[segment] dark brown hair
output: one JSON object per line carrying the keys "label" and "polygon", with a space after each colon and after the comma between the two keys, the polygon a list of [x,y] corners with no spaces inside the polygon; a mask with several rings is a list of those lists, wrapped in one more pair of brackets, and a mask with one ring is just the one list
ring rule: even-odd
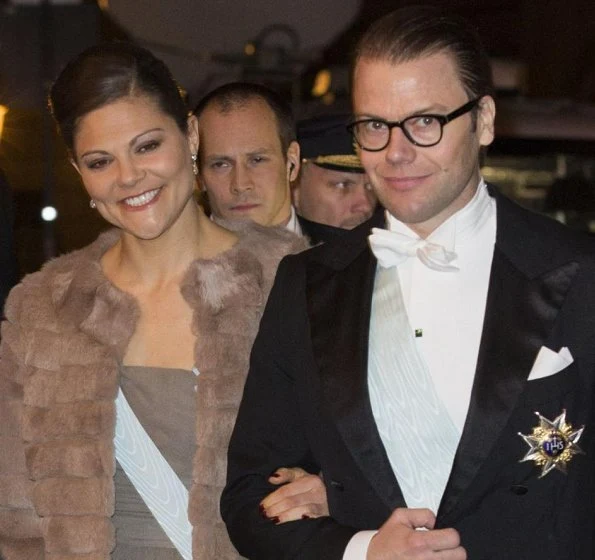
{"label": "dark brown hair", "polygon": [[80,119],[90,112],[126,96],[134,95],[138,96],[145,95],[155,100],[162,111],[173,118],[182,132],[188,132],[188,110],[180,89],[166,65],[146,49],[130,43],[120,42],[98,44],[85,50],[70,62],[63,70],[51,88],[49,99],[50,109],[69,151],[73,150],[74,138]]}
{"label": "dark brown hair", "polygon": [[426,5],[417,5],[397,9],[373,23],[358,42],[353,56],[352,73],[360,57],[375,60],[385,60],[393,64],[409,61],[441,51],[445,51],[453,56],[463,86],[470,99],[493,94],[493,86],[489,59],[478,34],[471,24],[463,18],[444,11],[436,6]]}
{"label": "dark brown hair", "polygon": [[246,82],[232,82],[216,88],[201,99],[194,110],[194,115],[199,119],[206,108],[215,104],[222,113],[228,113],[235,109],[245,107],[250,101],[261,100],[270,108],[275,117],[282,150],[284,158],[292,141],[296,141],[296,133],[295,124],[291,108],[277,92],[261,84]]}

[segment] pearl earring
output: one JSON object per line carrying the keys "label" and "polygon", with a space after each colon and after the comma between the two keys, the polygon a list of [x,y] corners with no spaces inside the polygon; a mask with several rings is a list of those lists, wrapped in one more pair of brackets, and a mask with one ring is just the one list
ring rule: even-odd
{"label": "pearl earring", "polygon": [[90,208],[92,209],[96,209],[96,201],[94,199],[90,199],[89,204]]}
{"label": "pearl earring", "polygon": [[193,167],[192,167],[194,175],[198,175],[197,156],[197,154],[192,154],[191,157],[193,163]]}

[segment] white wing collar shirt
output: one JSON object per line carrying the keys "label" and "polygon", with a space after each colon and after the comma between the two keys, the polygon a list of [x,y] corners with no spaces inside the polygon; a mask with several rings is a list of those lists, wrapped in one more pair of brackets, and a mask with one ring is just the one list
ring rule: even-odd
{"label": "white wing collar shirt", "polygon": [[296,212],[295,208],[292,204],[291,209],[291,214],[288,222],[285,227],[288,230],[300,236],[304,235],[303,234]]}
{"label": "white wing collar shirt", "polygon": [[[482,180],[472,200],[423,240],[409,228],[387,212],[387,231],[374,229],[369,241],[375,253],[374,238],[379,235],[396,233],[399,238],[404,239],[405,255],[393,252],[394,259],[380,259],[373,298],[370,338],[369,384],[373,397],[372,405],[376,420],[395,473],[417,473],[402,480],[397,476],[400,485],[404,485],[405,497],[409,507],[428,507],[436,512],[446,483],[467,413],[479,348],[496,234],[496,207],[494,199],[488,195],[486,184]],[[409,457],[403,453],[400,438],[406,432],[420,455],[435,436],[447,438],[440,447],[443,457],[442,473],[435,473],[435,455],[429,453],[427,466],[407,464]],[[397,408],[385,390],[391,389],[407,401]],[[420,432],[412,435],[412,425],[403,424],[397,419],[404,411]],[[395,331],[387,329],[396,319],[401,332],[395,338]],[[403,394],[401,388],[409,378],[409,390]],[[450,426],[450,433],[434,432],[442,426],[444,431]],[[425,431],[428,441],[418,441]],[[419,405],[426,410],[426,414],[419,414]],[[387,306],[391,308],[390,316],[386,317]]]}
{"label": "white wing collar shirt", "polygon": [[[372,303],[368,380],[372,410],[383,443],[408,507],[412,508],[425,507],[436,513],[448,479],[467,413],[479,349],[496,234],[496,205],[482,179],[472,200],[423,240],[408,227],[387,212],[387,230],[373,229],[369,241],[378,263]],[[371,534],[363,531],[352,538],[343,559],[364,558]]]}

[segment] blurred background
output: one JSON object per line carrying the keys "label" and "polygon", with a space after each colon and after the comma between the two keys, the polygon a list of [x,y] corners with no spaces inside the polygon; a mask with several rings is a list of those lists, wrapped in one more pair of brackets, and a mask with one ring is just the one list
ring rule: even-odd
{"label": "blurred background", "polygon": [[[37,269],[47,259],[91,242],[106,225],[88,206],[88,199],[71,166],[47,110],[46,96],[49,86],[65,63],[85,47],[103,40],[118,39],[134,40],[152,51],[167,63],[187,94],[191,108],[208,91],[221,84],[239,79],[261,82],[282,92],[292,105],[297,118],[349,110],[348,63],[352,46],[369,23],[395,7],[416,2],[393,0],[275,0],[230,1],[216,0],[122,0],[82,1],[0,0],[0,167],[12,187],[15,210],[15,236],[21,275]],[[572,226],[595,232],[595,2],[591,0],[452,0],[435,2],[469,18],[479,29],[492,59],[498,94],[497,140],[490,149],[482,172],[524,206],[549,213]]]}

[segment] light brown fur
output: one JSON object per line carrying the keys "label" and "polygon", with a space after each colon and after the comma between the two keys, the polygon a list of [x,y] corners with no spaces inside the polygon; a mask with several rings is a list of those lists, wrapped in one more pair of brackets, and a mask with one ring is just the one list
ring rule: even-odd
{"label": "light brown fur", "polygon": [[[86,248],[54,260],[16,286],[7,303],[0,358],[0,556],[6,560],[108,560],[116,541],[110,519],[114,509],[114,459],[115,399],[119,384],[118,369],[140,313],[134,298],[113,286],[101,272],[100,257],[117,239],[119,232],[110,230]],[[190,265],[180,290],[193,311],[193,332],[196,336],[195,361],[199,371],[197,397],[197,451],[194,460],[194,480],[190,495],[189,518],[193,526],[193,555],[196,560],[240,558],[228,538],[219,514],[218,500],[225,481],[226,451],[248,368],[249,353],[279,260],[286,254],[304,249],[307,241],[283,230],[241,225],[242,233],[239,243],[213,260],[196,260]]]}

